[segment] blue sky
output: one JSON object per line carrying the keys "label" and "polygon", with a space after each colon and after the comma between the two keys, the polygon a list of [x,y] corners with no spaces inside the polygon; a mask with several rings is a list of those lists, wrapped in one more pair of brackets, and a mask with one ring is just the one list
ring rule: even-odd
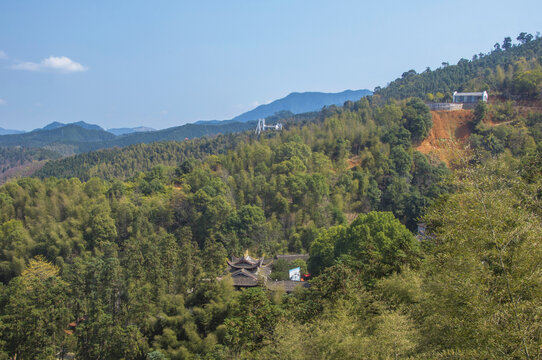
{"label": "blue sky", "polygon": [[143,126],[163,128],[206,119],[227,119],[294,91],[338,91],[383,86],[409,69],[421,70],[438,67],[443,61],[455,63],[476,53],[489,51],[506,36],[516,37],[522,31],[534,33],[542,30],[542,1],[512,1],[365,1],[274,0],[186,1],[103,1],[5,0],[0,3],[0,127],[30,130],[54,121],[66,122],[83,121],[97,124],[105,128]]}

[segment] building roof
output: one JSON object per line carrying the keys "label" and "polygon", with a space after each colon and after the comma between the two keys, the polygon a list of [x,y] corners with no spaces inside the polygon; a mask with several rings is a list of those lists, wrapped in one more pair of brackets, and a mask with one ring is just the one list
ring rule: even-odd
{"label": "building roof", "polygon": [[248,255],[239,258],[232,256],[231,260],[226,260],[229,266],[234,269],[248,269],[252,270],[256,269],[260,267],[266,267],[272,263],[272,259],[266,260],[263,256],[259,259],[253,258]]}
{"label": "building roof", "polygon": [[482,92],[457,92],[457,91],[452,95],[457,96],[482,96],[487,93],[486,91]]}
{"label": "building roof", "polygon": [[256,264],[260,262],[260,259],[254,258],[253,258],[247,254],[246,254],[242,257],[238,257],[232,256],[231,261],[234,263],[239,263],[241,262],[249,264]]}
{"label": "building roof", "polygon": [[258,276],[255,274],[245,269],[241,269],[231,273],[231,275],[233,278],[240,277],[245,277],[250,278],[256,280],[258,279]]}
{"label": "building roof", "polygon": [[231,262],[228,260],[227,262],[230,267],[236,269],[251,269],[251,270],[255,269],[259,267],[259,264],[240,263]]}
{"label": "building roof", "polygon": [[256,280],[251,278],[243,277],[234,277],[233,280],[233,284],[234,286],[243,287],[251,287],[258,286],[258,280]]}

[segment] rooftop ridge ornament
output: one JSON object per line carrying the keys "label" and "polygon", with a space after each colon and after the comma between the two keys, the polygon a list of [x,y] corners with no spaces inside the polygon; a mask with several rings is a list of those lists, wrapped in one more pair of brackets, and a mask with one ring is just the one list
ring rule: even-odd
{"label": "rooftop ridge ornament", "polygon": [[272,125],[266,125],[265,123],[265,119],[263,118],[259,119],[258,118],[258,123],[255,132],[258,136],[260,134],[267,129],[273,129],[278,131],[282,130],[283,126],[280,122],[276,124]]}

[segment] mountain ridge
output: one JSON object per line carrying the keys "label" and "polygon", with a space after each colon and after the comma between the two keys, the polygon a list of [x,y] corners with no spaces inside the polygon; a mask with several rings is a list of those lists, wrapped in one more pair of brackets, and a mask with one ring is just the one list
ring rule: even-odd
{"label": "mountain ridge", "polygon": [[105,130],[117,136],[129,134],[134,133],[158,131],[155,129],[150,127],[140,126],[136,126],[138,127],[133,127],[129,128],[125,127],[126,128],[112,128]]}
{"label": "mountain ridge", "polygon": [[278,112],[284,111],[288,111],[293,114],[297,114],[321,110],[325,106],[329,106],[334,105],[341,106],[347,101],[356,101],[365,96],[372,95],[371,91],[367,89],[353,90],[348,89],[337,93],[313,92],[292,92],[282,98],[277,99],[267,104],[262,104],[251,110],[241,114],[229,120],[214,120],[198,121],[194,124],[214,124],[232,122],[242,122],[255,121],[261,118],[266,118],[274,115]]}
{"label": "mountain ridge", "polygon": [[25,131],[19,130],[9,129],[1,128],[0,126],[0,135],[7,135],[20,134],[25,133]]}
{"label": "mountain ridge", "polygon": [[81,121],[70,123],[63,123],[55,121],[55,122],[50,123],[40,129],[36,129],[32,131],[41,130],[52,130],[64,127],[71,125],[75,125],[88,130],[100,130],[104,131],[104,129],[98,125],[94,124],[90,124],[83,121]]}

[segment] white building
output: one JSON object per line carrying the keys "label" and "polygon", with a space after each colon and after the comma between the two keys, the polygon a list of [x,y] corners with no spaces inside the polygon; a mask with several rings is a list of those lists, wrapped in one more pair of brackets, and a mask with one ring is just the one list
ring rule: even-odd
{"label": "white building", "polygon": [[487,91],[481,92],[470,92],[460,93],[456,91],[453,94],[453,102],[456,103],[478,103],[478,101],[488,102],[488,95]]}

